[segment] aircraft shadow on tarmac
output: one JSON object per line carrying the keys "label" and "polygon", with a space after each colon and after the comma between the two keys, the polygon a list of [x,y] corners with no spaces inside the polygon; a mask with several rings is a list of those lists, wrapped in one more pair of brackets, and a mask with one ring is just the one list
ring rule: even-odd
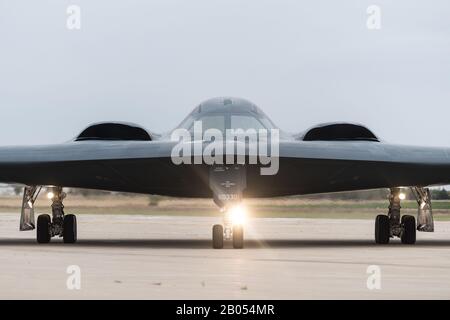
{"label": "aircraft shadow on tarmac", "polygon": [[[63,244],[60,239],[55,239],[49,244],[38,244],[32,239],[0,239],[0,247],[15,246],[39,246],[61,247],[106,248],[133,248],[166,249],[211,249],[211,240],[195,239],[116,239],[112,240],[92,239],[80,240],[75,244]],[[245,249],[307,248],[343,248],[362,247],[385,248],[403,246],[414,248],[415,247],[450,247],[450,240],[423,240],[419,241],[414,245],[404,245],[397,241],[393,241],[387,245],[377,245],[371,240],[356,240],[304,239],[297,240],[293,239],[275,239],[263,240],[249,240],[245,241]],[[225,242],[225,249],[232,248],[231,242]]]}

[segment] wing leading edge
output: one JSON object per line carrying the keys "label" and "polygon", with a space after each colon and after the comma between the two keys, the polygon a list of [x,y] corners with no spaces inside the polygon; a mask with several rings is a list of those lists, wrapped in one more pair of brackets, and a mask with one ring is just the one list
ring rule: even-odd
{"label": "wing leading edge", "polygon": [[[174,165],[171,160],[171,151],[176,143],[165,141],[142,142],[128,141],[99,142],[85,141],[52,146],[8,147],[0,148],[0,181],[7,183],[19,183],[27,185],[54,185],[128,192],[194,197],[207,197],[211,195],[208,183],[208,165]],[[450,184],[450,149],[412,147],[360,141],[356,142],[324,142],[282,141],[280,145],[279,172],[272,176],[260,176],[260,165],[247,165],[247,188],[245,192],[248,196],[263,197],[316,193],[344,191],[402,186],[422,186]]]}

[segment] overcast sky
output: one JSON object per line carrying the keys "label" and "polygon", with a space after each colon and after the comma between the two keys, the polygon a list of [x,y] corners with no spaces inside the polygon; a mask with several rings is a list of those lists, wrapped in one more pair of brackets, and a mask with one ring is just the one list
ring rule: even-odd
{"label": "overcast sky", "polygon": [[[347,1],[253,0],[155,0],[151,1],[109,0],[74,0],[70,1],[0,0],[0,144],[44,144],[68,141],[90,123],[109,120],[135,122],[155,132],[163,132],[173,128],[201,101],[211,97],[228,95],[246,98],[257,104],[282,128],[291,132],[299,132],[317,123],[333,121],[352,121],[366,124],[385,140],[396,143],[450,146],[450,2],[446,0]],[[66,25],[68,5],[78,5],[81,9],[81,30],[69,30]],[[367,29],[367,6],[377,4],[381,10],[381,30]]]}

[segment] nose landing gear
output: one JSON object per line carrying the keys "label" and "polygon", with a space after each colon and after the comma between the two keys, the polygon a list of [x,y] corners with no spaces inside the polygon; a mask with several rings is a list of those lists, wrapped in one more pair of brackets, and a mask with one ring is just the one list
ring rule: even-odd
{"label": "nose landing gear", "polygon": [[224,225],[214,225],[212,234],[213,240],[213,249],[222,249],[224,245],[224,240],[228,241],[232,240],[233,244],[233,248],[238,249],[243,249],[244,245],[244,229],[243,224],[239,221],[232,221],[237,218],[233,214],[233,210],[224,210]]}
{"label": "nose landing gear", "polygon": [[212,239],[214,249],[222,249],[224,245],[224,240],[233,242],[234,249],[242,249],[244,246],[244,232],[243,223],[245,219],[245,212],[244,208],[241,204],[243,197],[243,191],[246,187],[246,171],[244,166],[240,165],[217,165],[211,167],[209,173],[210,187],[214,195],[213,199],[215,203],[221,210],[224,215],[223,225],[213,225]]}

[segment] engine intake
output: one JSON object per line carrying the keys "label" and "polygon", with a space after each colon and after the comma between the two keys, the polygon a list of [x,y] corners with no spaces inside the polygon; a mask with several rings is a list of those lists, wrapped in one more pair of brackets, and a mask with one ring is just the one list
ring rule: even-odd
{"label": "engine intake", "polygon": [[90,126],[83,131],[74,141],[99,140],[112,140],[135,141],[152,141],[151,135],[143,128],[133,124],[119,123],[99,123]]}
{"label": "engine intake", "polygon": [[374,133],[367,128],[361,125],[348,123],[332,123],[330,124],[325,124],[317,126],[309,130],[303,135],[302,140],[305,141],[355,141],[355,140],[380,142],[380,141]]}

